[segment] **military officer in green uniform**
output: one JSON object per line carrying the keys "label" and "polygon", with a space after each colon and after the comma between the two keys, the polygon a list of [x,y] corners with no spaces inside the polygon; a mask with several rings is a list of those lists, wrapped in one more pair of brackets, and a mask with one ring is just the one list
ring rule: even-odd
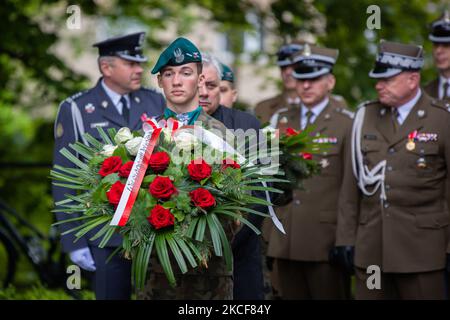
{"label": "military officer in green uniform", "polygon": [[[445,191],[445,184],[449,177],[450,159],[450,109],[441,101],[429,97],[420,87],[420,70],[424,63],[422,46],[390,42],[381,40],[375,66],[368,76],[377,80],[375,87],[378,94],[378,100],[362,104],[356,112],[351,139],[347,153],[348,160],[340,196],[337,235],[336,243],[338,247],[354,247],[354,258],[357,299],[445,299],[444,271],[450,250],[448,232],[449,217],[447,203],[449,196]],[[350,254],[345,254],[340,261],[351,263],[353,259]]]}
{"label": "military officer in green uniform", "polygon": [[445,100],[450,103],[450,13],[447,9],[442,16],[431,24],[431,30],[429,37],[433,44],[433,56],[434,62],[439,74],[438,78],[432,81],[424,87],[425,91],[432,97]]}
{"label": "military officer in green uniform", "polygon": [[334,248],[336,227],[338,197],[343,176],[343,170],[345,161],[344,150],[349,138],[353,114],[335,101],[331,95],[336,79],[331,72],[338,56],[338,50],[305,44],[303,48],[292,60],[295,62],[293,76],[296,80],[296,90],[302,102],[300,107],[290,109],[279,113],[277,126],[282,132],[289,127],[298,130],[302,130],[309,126],[313,126],[313,134],[323,136],[319,141],[327,142],[330,147],[321,153],[313,155],[313,159],[321,164],[321,174],[304,181],[305,190],[295,190],[292,202],[277,209],[277,213],[281,220],[286,231],[285,235],[273,228],[270,237],[268,256],[275,258],[280,285],[283,299],[344,299],[348,297],[349,277],[339,268],[329,263],[329,253]]}
{"label": "military officer in green uniform", "polygon": [[[255,116],[260,120],[261,124],[271,123],[271,127],[276,127],[278,116],[277,110],[284,111],[293,108],[298,107],[300,103],[300,99],[295,89],[295,80],[292,76],[293,68],[293,64],[292,56],[303,48],[303,44],[298,42],[293,42],[282,45],[277,52],[277,64],[280,69],[280,73],[282,81],[282,92],[271,98],[263,100],[256,105],[254,111]],[[273,266],[273,259],[264,259],[264,276],[266,295],[266,299],[278,299],[280,295],[278,281],[275,277],[275,271],[271,270],[277,266]],[[267,246],[273,225],[270,219],[265,219],[263,223],[262,232],[263,246],[262,246],[264,257],[267,250]]]}
{"label": "military officer in green uniform", "polygon": [[[192,42],[184,38],[178,38],[169,45],[162,53],[153,69],[151,74],[158,74],[158,84],[163,89],[167,103],[167,107],[164,111],[163,118],[175,117],[184,125],[193,125],[201,122],[204,127],[221,131],[225,138],[226,128],[222,123],[208,115],[199,104],[199,87],[203,85],[205,77],[202,73],[202,57],[200,52]],[[166,300],[179,299],[192,299],[209,300],[213,299],[228,300],[233,298],[233,281],[232,277],[233,271],[226,268],[224,258],[213,256],[208,262],[208,266],[201,266],[182,274],[177,265],[173,267],[178,285],[174,288],[170,286],[162,269],[156,258],[152,258],[149,276],[146,286],[137,296],[141,299],[162,299]],[[231,223],[224,226],[230,241],[234,233],[234,227]]]}

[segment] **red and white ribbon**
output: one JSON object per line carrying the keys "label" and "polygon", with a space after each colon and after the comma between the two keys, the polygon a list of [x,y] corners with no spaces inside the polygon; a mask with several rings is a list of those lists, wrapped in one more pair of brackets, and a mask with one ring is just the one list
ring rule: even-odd
{"label": "red and white ribbon", "polygon": [[157,142],[162,129],[162,128],[157,127],[157,123],[152,119],[152,121],[147,121],[143,124],[146,125],[145,133],[141,144],[135,159],[124,189],[110,225],[115,226],[124,226],[127,222],[134,204],[147,169],[149,161]]}

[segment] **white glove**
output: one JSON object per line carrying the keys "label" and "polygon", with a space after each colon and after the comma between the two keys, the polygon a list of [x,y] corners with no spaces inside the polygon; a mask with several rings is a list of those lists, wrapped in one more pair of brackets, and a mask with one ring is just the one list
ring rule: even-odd
{"label": "white glove", "polygon": [[96,269],[95,264],[93,259],[89,248],[85,246],[85,248],[78,249],[74,251],[70,252],[69,256],[70,256],[71,261],[79,266],[83,269],[89,271],[95,271]]}

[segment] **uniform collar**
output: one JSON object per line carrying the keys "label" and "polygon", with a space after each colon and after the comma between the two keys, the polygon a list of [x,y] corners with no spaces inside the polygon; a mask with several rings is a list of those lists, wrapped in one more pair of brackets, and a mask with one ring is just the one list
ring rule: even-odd
{"label": "uniform collar", "polygon": [[[114,91],[107,86],[104,81],[104,79],[102,79],[101,82],[101,84],[106,93],[116,107],[117,109],[119,104],[122,95]],[[126,100],[127,100],[128,105],[130,105],[130,99],[128,94],[124,95]],[[121,110],[118,109],[119,113],[121,113]]]}
{"label": "uniform collar", "polygon": [[[438,95],[439,99],[443,99],[444,95],[445,97],[444,88],[444,84],[447,83],[450,85],[450,80],[450,78],[445,78],[444,76],[440,75],[439,74],[439,78]],[[447,92],[448,95],[450,95],[450,92]],[[450,90],[450,86],[449,87],[447,90]]]}
{"label": "uniform collar", "polygon": [[416,95],[416,96],[406,103],[398,107],[398,113],[399,111],[398,120],[402,125],[405,120],[410,112],[416,104],[419,99],[420,99],[422,93],[420,88]]}
{"label": "uniform collar", "polygon": [[309,110],[310,111],[313,113],[313,118],[317,118],[320,114],[325,108],[328,104],[329,103],[329,99],[327,96],[324,100],[313,107],[311,108],[309,108],[302,104],[301,108],[302,118],[305,118],[306,120],[306,114]]}
{"label": "uniform collar", "polygon": [[164,118],[169,119],[167,118],[174,117],[185,125],[193,125],[195,121],[196,121],[200,114],[203,109],[201,106],[194,110],[189,112],[183,113],[177,113],[166,107],[164,111]]}

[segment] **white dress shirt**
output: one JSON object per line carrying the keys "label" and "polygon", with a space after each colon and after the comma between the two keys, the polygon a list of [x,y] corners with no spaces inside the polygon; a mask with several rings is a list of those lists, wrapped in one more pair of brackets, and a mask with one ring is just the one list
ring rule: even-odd
{"label": "white dress shirt", "polygon": [[444,95],[444,84],[447,83],[449,84],[449,86],[447,88],[447,97],[450,97],[450,83],[450,78],[446,78],[441,75],[439,77],[439,86],[438,91],[439,99],[443,99]]}
{"label": "white dress shirt", "polygon": [[402,125],[406,119],[410,112],[413,108],[419,99],[420,99],[421,95],[422,94],[420,89],[419,89],[415,97],[406,103],[402,105],[397,108],[399,113],[397,119],[397,120],[401,126]]}
{"label": "white dress shirt", "polygon": [[[116,108],[118,112],[118,113],[122,115],[122,112],[123,106],[120,100],[122,96],[111,89],[104,83],[104,80],[102,80],[101,83],[106,93],[113,103]],[[128,106],[130,106],[130,99],[128,94],[124,95],[124,96],[127,102]]]}
{"label": "white dress shirt", "polygon": [[302,103],[301,108],[301,123],[300,123],[302,130],[304,130],[307,124],[307,115],[306,115],[308,111],[310,111],[314,114],[311,117],[311,123],[315,123],[314,122],[320,114],[325,108],[329,102],[329,98],[327,96],[324,100],[315,106],[311,108],[306,107]]}

